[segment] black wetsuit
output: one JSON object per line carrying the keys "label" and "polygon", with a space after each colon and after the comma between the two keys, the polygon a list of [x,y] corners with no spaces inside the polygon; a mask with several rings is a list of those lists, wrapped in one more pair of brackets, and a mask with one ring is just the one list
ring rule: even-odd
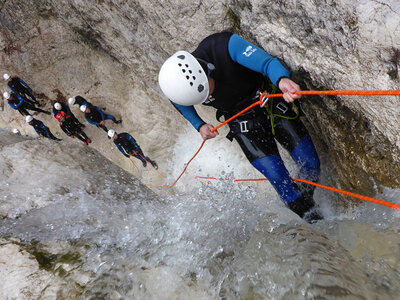
{"label": "black wetsuit", "polygon": [[141,160],[143,164],[143,166],[146,166],[146,163],[149,162],[156,168],[157,168],[157,164],[148,157],[144,156],[144,155],[140,147],[136,142],[136,141],[130,134],[126,133],[121,133],[119,134],[118,134],[116,139],[114,139],[114,143],[123,155],[129,158],[130,156],[134,156],[136,158]]}
{"label": "black wetsuit", "polygon": [[120,121],[117,121],[114,116],[107,114],[104,113],[99,107],[91,105],[88,105],[87,107],[88,109],[89,107],[90,111],[89,113],[85,113],[85,119],[91,124],[95,125],[100,128],[107,132],[109,131],[105,125],[101,125],[100,122],[109,119],[113,121],[115,123],[120,123]]}
{"label": "black wetsuit", "polygon": [[[267,177],[285,203],[294,211],[302,217],[314,204],[312,197],[313,188],[299,188],[292,180],[280,156],[275,140],[288,150],[293,158],[300,168],[300,176],[308,180],[317,181],[319,177],[320,167],[318,156],[306,129],[290,105],[282,99],[273,100],[270,112],[258,106],[229,123],[230,128],[229,139],[235,138],[246,156],[253,166]],[[203,40],[192,54],[196,57],[206,73],[215,80],[215,88],[209,99],[203,104],[217,109],[217,116],[223,116],[227,119],[247,107],[258,99],[258,92],[268,90],[269,86],[267,76],[274,86],[278,86],[281,79],[290,77],[289,71],[276,59],[260,48],[248,42],[235,34],[225,32],[211,35]],[[193,106],[183,106],[172,103],[198,131],[205,123],[197,114]],[[210,70],[206,64],[213,64],[214,69]]]}
{"label": "black wetsuit", "polygon": [[25,116],[31,114],[26,110],[31,110],[39,112],[42,112],[46,114],[50,114],[50,112],[48,112],[34,106],[34,104],[26,98],[18,94],[18,95],[14,93],[11,93],[9,100],[8,98],[8,103],[12,108],[17,110],[19,111],[21,115]]}
{"label": "black wetsuit", "polygon": [[75,118],[69,117],[67,116],[64,122],[60,122],[60,126],[63,131],[69,136],[75,136],[82,141],[85,142],[88,140],[88,137],[82,129],[82,126],[80,122]]}
{"label": "black wetsuit", "polygon": [[42,121],[41,121],[34,118],[33,119],[30,125],[31,125],[39,136],[41,136],[49,138],[53,140],[61,141],[61,139],[56,138],[51,132],[48,127],[45,126]]}
{"label": "black wetsuit", "polygon": [[32,90],[21,78],[17,77],[12,77],[11,80],[8,81],[8,87],[14,92],[22,96],[30,98],[34,104],[40,105],[33,94],[32,95]]}

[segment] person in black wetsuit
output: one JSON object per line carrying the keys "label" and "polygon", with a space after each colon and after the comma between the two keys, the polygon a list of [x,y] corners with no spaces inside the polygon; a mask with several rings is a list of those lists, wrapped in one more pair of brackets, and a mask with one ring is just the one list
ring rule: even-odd
{"label": "person in black wetsuit", "polygon": [[320,212],[316,209],[313,197],[314,188],[295,183],[290,176],[280,156],[276,141],[286,149],[300,168],[300,178],[317,182],[320,174],[320,162],[310,136],[293,108],[292,103],[301,97],[294,92],[301,90],[299,86],[290,79],[290,72],[282,65],[278,59],[233,33],[224,32],[211,35],[204,39],[193,52],[179,51],[166,60],[159,71],[159,84],[161,89],[175,107],[199,132],[204,140],[217,137],[218,131],[212,132],[213,126],[204,122],[197,113],[193,105],[200,104],[211,106],[217,109],[217,119],[223,116],[226,120],[257,100],[261,92],[281,89],[284,98],[268,101],[266,107],[256,106],[229,123],[230,130],[228,139],[237,141],[250,163],[268,179],[285,203],[291,210],[310,223],[322,218]]}
{"label": "person in black wetsuit", "polygon": [[91,143],[91,139],[87,136],[83,130],[83,126],[82,125],[77,119],[67,115],[62,111],[60,111],[55,117],[59,122],[60,127],[67,135],[72,137],[73,138],[77,137],[79,140],[83,141],[84,144],[87,145]]}
{"label": "person in black wetsuit", "polygon": [[100,128],[107,132],[109,131],[105,125],[105,120],[111,119],[114,123],[118,124],[122,122],[121,120],[115,120],[117,119],[113,116],[109,114],[105,114],[99,107],[91,105],[91,104],[87,103],[87,105],[84,105],[80,106],[80,110],[85,113],[85,119],[91,124],[95,125]]}
{"label": "person in black wetsuit", "polygon": [[29,98],[32,103],[33,104],[37,104],[35,105],[41,106],[39,102],[35,97],[33,94],[32,89],[20,78],[16,76],[12,77],[8,74],[4,74],[3,77],[7,82],[7,84],[11,91],[23,97],[28,99]]}
{"label": "person in black wetsuit", "polygon": [[144,155],[142,150],[135,140],[131,135],[127,133],[123,133],[117,134],[114,130],[110,129],[108,132],[108,135],[113,141],[122,154],[128,158],[132,156],[142,161],[143,166],[146,167],[148,162],[153,165],[154,169],[158,169],[158,166],[155,161],[152,160],[148,157]]}
{"label": "person in black wetsuit", "polygon": [[26,116],[30,114],[27,110],[31,110],[44,113],[49,115],[52,113],[43,110],[34,106],[29,100],[20,95],[13,92],[12,91],[10,95],[8,92],[3,92],[3,97],[7,100],[10,107],[14,109],[19,111],[21,115]]}
{"label": "person in black wetsuit", "polygon": [[71,96],[68,100],[69,105],[78,105],[79,108],[81,106],[84,105],[88,106],[90,104],[86,99],[81,96],[77,95],[79,96],[72,97]]}
{"label": "person in black wetsuit", "polygon": [[51,132],[48,127],[43,124],[43,122],[34,118],[30,115],[27,115],[26,118],[25,117],[27,123],[32,126],[38,135],[41,136],[54,140],[59,141],[61,141],[61,139],[56,138]]}
{"label": "person in black wetsuit", "polygon": [[68,104],[61,102],[55,102],[53,106],[53,115],[55,116],[61,111],[65,113],[67,115],[65,116],[69,116],[74,119],[81,124],[81,126],[85,127],[85,125],[80,122],[71,111],[68,105]]}

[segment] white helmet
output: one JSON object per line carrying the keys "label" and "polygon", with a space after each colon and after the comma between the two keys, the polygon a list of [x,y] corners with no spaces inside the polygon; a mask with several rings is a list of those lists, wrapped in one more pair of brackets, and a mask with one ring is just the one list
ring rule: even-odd
{"label": "white helmet", "polygon": [[61,110],[62,108],[61,104],[58,102],[57,101],[54,105],[54,108],[57,110]]}
{"label": "white helmet", "polygon": [[200,64],[194,56],[188,52],[184,51],[178,51],[164,62],[160,70],[158,78],[160,87],[166,97],[175,103],[182,105],[189,106],[203,103],[207,99],[209,92],[208,78]]}
{"label": "white helmet", "polygon": [[4,80],[8,80],[10,77],[10,75],[6,73],[3,75]]}
{"label": "white helmet", "polygon": [[8,100],[10,98],[10,94],[8,92],[4,92],[3,95],[4,98]]}
{"label": "white helmet", "polygon": [[75,103],[75,99],[76,98],[72,97],[68,99],[68,103],[71,105],[74,105]]}
{"label": "white helmet", "polygon": [[87,107],[86,105],[81,105],[80,108],[81,111],[84,112],[86,111]]}
{"label": "white helmet", "polygon": [[20,131],[16,128],[15,128],[11,131],[15,134],[20,134]]}
{"label": "white helmet", "polygon": [[26,120],[27,123],[31,122],[33,119],[34,118],[30,115],[27,115],[25,120]]}
{"label": "white helmet", "polygon": [[108,131],[108,136],[111,138],[113,138],[116,132],[114,131],[116,130],[111,129],[109,130]]}

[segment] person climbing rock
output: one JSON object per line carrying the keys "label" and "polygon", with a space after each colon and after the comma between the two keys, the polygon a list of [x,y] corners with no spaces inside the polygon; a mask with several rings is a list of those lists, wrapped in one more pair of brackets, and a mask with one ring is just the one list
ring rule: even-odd
{"label": "person climbing rock", "polygon": [[41,106],[39,102],[35,97],[33,94],[32,89],[20,78],[16,76],[11,77],[11,76],[7,73],[3,75],[4,80],[6,80],[7,84],[11,91],[27,99],[31,99],[27,101],[29,101],[36,105]]}
{"label": "person climbing rock", "polygon": [[87,146],[90,142],[91,144],[91,139],[87,136],[85,132],[83,131],[84,129],[80,122],[77,119],[67,115],[62,111],[60,111],[55,117],[59,122],[60,128],[69,136],[73,138],[77,138],[82,141]]}
{"label": "person climbing rock", "polygon": [[38,135],[41,136],[54,140],[59,141],[61,141],[61,139],[59,139],[52,134],[48,127],[43,124],[43,122],[34,118],[30,115],[27,115],[25,119],[28,124],[32,126]]}
{"label": "person climbing rock", "polygon": [[74,119],[81,124],[81,126],[85,127],[85,125],[80,122],[71,111],[68,105],[68,104],[61,102],[55,102],[53,106],[53,115],[55,116],[61,111],[65,113],[67,115],[65,116],[69,116]]}
{"label": "person climbing rock", "polygon": [[276,142],[280,143],[290,154],[300,169],[299,177],[316,182],[320,178],[320,161],[310,136],[300,119],[293,102],[301,97],[294,92],[301,90],[299,85],[290,79],[290,73],[279,60],[236,34],[224,32],[210,35],[204,39],[192,53],[185,51],[178,51],[165,61],[159,72],[159,84],[162,91],[175,107],[192,125],[200,134],[204,140],[215,138],[219,133],[213,130],[213,126],[203,121],[196,112],[194,105],[201,104],[217,108],[217,121],[223,116],[225,120],[233,116],[257,100],[262,91],[274,92],[280,90],[284,97],[279,99],[272,98],[267,102],[265,107],[257,106],[244,113],[229,123],[230,131],[227,137],[230,141],[236,140],[250,163],[268,179],[286,205],[300,217],[311,223],[322,218],[313,199],[314,188],[297,184],[293,181],[280,156]]}
{"label": "person climbing rock", "polygon": [[84,105],[80,106],[80,110],[85,113],[85,119],[91,124],[95,125],[100,128],[107,132],[109,131],[105,125],[105,120],[111,120],[116,124],[118,124],[122,122],[121,120],[115,120],[117,119],[113,116],[109,114],[104,114],[104,113],[99,107],[88,104],[89,105]]}
{"label": "person climbing rock", "polygon": [[114,143],[123,155],[127,157],[133,156],[138,159],[142,161],[143,167],[146,167],[148,162],[153,165],[154,169],[158,169],[158,166],[155,161],[152,160],[148,157],[144,155],[140,147],[137,143],[135,139],[129,134],[124,132],[124,133],[117,134],[112,128],[108,132],[108,136],[112,139]]}
{"label": "person climbing rock", "polygon": [[84,98],[78,95],[79,96],[72,97],[71,96],[68,100],[69,105],[78,105],[78,107],[79,107],[83,105],[89,106],[87,105],[91,104]]}
{"label": "person climbing rock", "polygon": [[27,99],[20,95],[13,92],[12,91],[10,95],[8,92],[3,92],[3,97],[7,100],[10,107],[14,109],[19,111],[21,115],[26,116],[30,114],[27,110],[32,110],[37,112],[41,112],[50,115],[52,113],[48,112],[36,107],[27,100]]}

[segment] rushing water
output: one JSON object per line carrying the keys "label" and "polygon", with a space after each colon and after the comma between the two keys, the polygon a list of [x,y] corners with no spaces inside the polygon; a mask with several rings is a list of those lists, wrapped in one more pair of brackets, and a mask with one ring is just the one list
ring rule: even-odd
{"label": "rushing water", "polygon": [[[44,290],[40,295],[53,295],[59,298],[164,299],[399,299],[400,291],[399,212],[369,202],[345,211],[334,206],[334,195],[317,189],[316,200],[322,207],[327,219],[309,226],[282,205],[266,182],[263,189],[256,185],[240,185],[226,180],[196,183],[191,189],[151,191],[132,176],[104,159],[100,154],[83,146],[45,141],[29,141],[19,142],[12,140],[0,149],[0,171],[5,176],[1,189],[1,213],[9,216],[0,221],[0,235],[34,256],[39,262],[42,269],[54,275],[57,281],[53,294]],[[384,189],[379,198],[399,203],[399,190]]]}

